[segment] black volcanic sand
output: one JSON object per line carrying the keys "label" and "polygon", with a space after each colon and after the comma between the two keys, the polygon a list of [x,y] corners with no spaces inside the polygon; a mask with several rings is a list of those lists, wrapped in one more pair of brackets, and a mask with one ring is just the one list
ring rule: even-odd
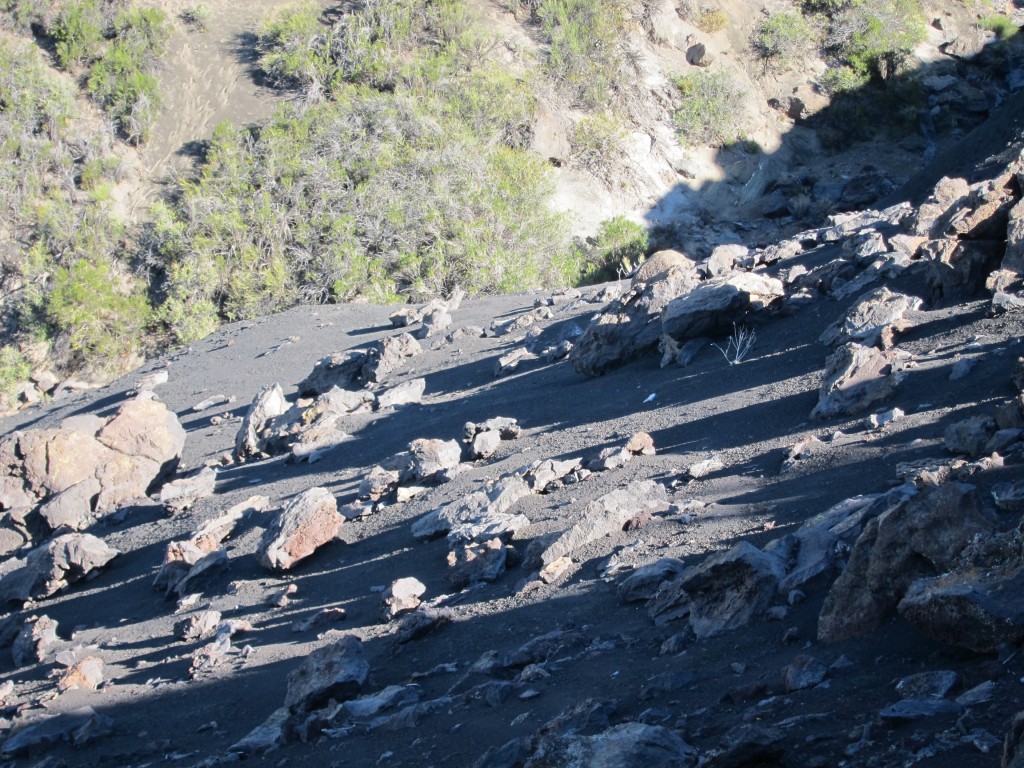
{"label": "black volcanic sand", "polygon": [[[816,339],[852,302],[825,299],[759,323],[750,359],[736,366],[708,346],[688,368],[662,367],[653,351],[597,379],[584,378],[565,361],[495,379],[496,359],[516,345],[516,337],[457,339],[412,359],[390,384],[423,375],[428,383],[423,405],[352,417],[345,425],[354,438],[310,466],[272,459],[221,468],[215,496],[172,518],[150,499],[100,522],[91,531],[124,553],[93,580],[23,610],[56,618],[66,645],[103,658],[109,682],[98,691],[57,693],[53,662],[15,670],[8,651],[0,653],[0,680],[14,680],[17,703],[34,703],[40,714],[88,705],[114,719],[115,733],[78,749],[61,744],[14,764],[32,766],[49,754],[72,766],[191,765],[225,752],[284,703],[287,673],[339,631],[361,637],[372,670],[367,692],[415,681],[425,701],[450,696],[411,728],[339,735],[248,759],[250,765],[469,766],[489,748],[533,732],[571,705],[590,698],[617,702],[614,722],[638,719],[669,725],[705,755],[721,747],[726,731],[740,723],[783,724],[789,765],[890,766],[918,752],[921,766],[998,766],[1001,745],[986,753],[956,740],[970,729],[983,729],[1001,741],[1012,715],[1024,707],[1024,660],[977,656],[934,642],[895,616],[869,638],[827,646],[816,641],[816,619],[830,581],[821,576],[781,621],[758,620],[750,628],[691,644],[679,655],[658,655],[662,641],[684,628],[679,622],[656,628],[642,604],[623,604],[616,596],[617,577],[600,575],[612,556],[628,567],[675,555],[689,564],[744,539],[761,546],[843,499],[892,487],[897,462],[946,455],[941,438],[948,423],[991,410],[1013,394],[1009,372],[1023,351],[1020,316],[989,319],[982,298],[915,312],[896,345],[914,360],[896,395],[876,410],[900,407],[908,415],[879,432],[864,429],[864,416],[810,422],[828,349]],[[586,455],[624,442],[639,429],[651,433],[659,452],[548,495],[530,497],[517,506],[534,523],[512,542],[521,553],[535,537],[573,525],[587,502],[634,479],[664,481],[676,503],[694,499],[709,505],[691,521],[671,514],[584,547],[565,582],[520,591],[528,573],[514,566],[499,581],[456,594],[447,580],[446,541],[418,542],[410,534],[410,522],[492,478],[538,459]],[[182,470],[194,469],[232,449],[240,418],[261,386],[279,381],[289,398],[320,357],[394,334],[385,306],[301,307],[273,317],[226,326],[208,338],[101,389],[22,412],[3,421],[3,429],[52,426],[72,414],[113,412],[139,376],[167,364],[170,378],[156,393],[179,417],[188,433]],[[326,486],[345,504],[368,469],[419,438],[461,439],[464,423],[495,416],[516,417],[525,431],[486,460],[410,502],[344,525],[341,537],[282,576],[263,570],[254,553],[270,516],[307,487]],[[270,510],[247,518],[227,545],[231,566],[209,586],[199,604],[251,622],[256,629],[233,640],[252,653],[189,680],[190,654],[202,644],[176,641],[172,627],[182,616],[151,585],[167,544],[256,492],[271,497]],[[545,667],[551,676],[528,685],[540,695],[521,700],[518,689],[497,706],[460,695],[488,677],[469,674],[469,666],[487,651],[507,652],[543,632],[582,629],[588,643],[554,656]],[[932,669],[955,669],[962,690],[995,676],[996,698],[974,709],[957,730],[956,714],[893,726],[877,724],[877,711],[898,699],[894,685],[901,676]],[[409,575],[427,585],[426,600],[450,593],[455,620],[431,634],[397,649],[380,614],[380,588]],[[487,324],[532,308],[538,293],[466,301],[454,315],[455,327]],[[844,656],[850,661],[815,689],[785,694],[779,670],[803,652],[829,665]],[[291,628],[326,607],[343,607],[348,617],[324,636]],[[581,302],[556,310],[551,333],[585,323],[602,305]],[[789,472],[780,472],[787,448],[811,434],[824,441],[814,455]],[[692,673],[692,682],[672,692],[640,696],[650,676],[666,672]],[[191,406],[214,394],[236,395],[227,423],[210,422],[224,407],[194,413]],[[727,468],[687,485],[682,468],[714,454]],[[976,477],[980,489],[1021,476],[1018,454],[1004,468]],[[298,588],[287,608],[270,607],[266,597],[290,583]],[[966,379],[949,382],[950,368],[964,357],[977,360]]]}

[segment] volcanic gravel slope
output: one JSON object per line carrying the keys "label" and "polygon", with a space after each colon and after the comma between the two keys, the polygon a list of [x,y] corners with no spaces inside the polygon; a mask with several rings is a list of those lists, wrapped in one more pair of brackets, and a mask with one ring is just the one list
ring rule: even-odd
{"label": "volcanic gravel slope", "polygon": [[[495,378],[496,361],[522,338],[465,335],[449,343],[433,339],[388,384],[425,376],[424,403],[346,418],[350,439],[311,465],[279,457],[219,467],[215,495],[174,517],[148,499],[99,521],[90,531],[123,553],[94,579],[13,613],[8,625],[34,613],[57,619],[62,647],[104,659],[107,682],[97,691],[71,690],[56,696],[53,660],[17,669],[4,651],[0,669],[16,688],[6,715],[23,718],[89,706],[114,720],[113,733],[75,748],[63,742],[14,763],[30,766],[46,755],[69,766],[191,764],[220,759],[284,703],[288,674],[312,651],[349,632],[362,639],[371,670],[364,692],[413,683],[426,707],[387,728],[338,728],[248,759],[252,765],[470,765],[493,747],[532,733],[568,708],[586,700],[614,702],[610,722],[642,720],[672,727],[705,756],[722,749],[732,727],[772,723],[784,734],[784,765],[998,765],[1001,739],[1013,714],[1024,707],[1023,661],[974,655],[932,641],[898,617],[864,639],[827,645],[816,642],[816,622],[832,573],[805,587],[806,596],[743,629],[660,653],[663,642],[683,629],[681,621],[655,627],[642,603],[623,603],[615,586],[631,569],[671,555],[690,565],[743,539],[761,546],[845,498],[890,489],[898,462],[944,455],[943,429],[1012,395],[1009,372],[1020,353],[1020,316],[987,317],[987,301],[969,300],[912,312],[897,345],[911,363],[896,394],[877,409],[899,407],[907,416],[880,430],[866,429],[863,416],[810,422],[828,349],[816,339],[852,302],[821,298],[790,312],[761,320],[750,358],[733,366],[710,345],[687,367],[662,367],[653,351],[598,378],[583,378],[564,360]],[[290,398],[318,358],[395,334],[383,306],[301,307],[276,316],[232,325],[105,388],[23,412],[3,423],[6,430],[48,427],[73,414],[114,412],[141,375],[166,366],[170,379],[155,391],[187,428],[183,472],[230,453],[241,418],[260,387],[278,381]],[[412,521],[490,480],[539,459],[586,456],[623,443],[638,430],[651,434],[658,452],[545,495],[531,495],[515,507],[532,521],[511,543],[521,556],[531,541],[577,523],[588,502],[631,481],[650,478],[664,484],[676,506],[637,529],[602,537],[574,553],[570,571],[552,584],[526,583],[531,573],[514,565],[497,581],[458,591],[449,584],[445,539],[419,543],[409,532]],[[322,485],[347,504],[367,471],[419,438],[461,439],[464,423],[497,416],[517,418],[523,435],[411,501],[344,524],[340,537],[282,575],[263,569],[255,553],[269,516],[305,489]],[[231,565],[204,588],[200,602],[181,612],[151,585],[169,541],[184,539],[202,522],[256,493],[270,497],[269,510],[247,516],[226,546]],[[893,683],[904,675],[934,669],[954,669],[964,690],[993,678],[997,695],[958,721],[956,713],[902,725],[879,721],[878,711],[898,699]],[[409,575],[425,584],[424,599],[452,610],[452,622],[401,646],[381,614],[381,588]],[[177,641],[173,625],[201,607],[252,623],[224,662],[190,676],[193,652],[208,641]],[[488,651],[503,655],[552,630],[577,630],[578,640],[552,653],[534,680],[477,673],[470,667]],[[489,325],[532,309],[537,294],[469,300],[454,313],[455,327]],[[818,687],[786,694],[779,671],[803,653],[835,667]],[[551,337],[581,329],[602,305],[581,300],[560,306],[544,326]],[[1020,453],[974,479],[981,489],[1020,477]],[[809,457],[783,472],[787,449],[812,434],[821,440]],[[346,618],[335,624],[297,631],[296,626],[325,608],[344,608]],[[687,483],[685,468],[716,455],[725,468]],[[194,413],[191,407],[215,393],[236,397],[231,405]],[[290,584],[297,588],[285,607],[272,607],[267,598]],[[967,358],[975,362],[966,378],[950,382],[952,365]],[[895,289],[924,292],[909,276]]]}

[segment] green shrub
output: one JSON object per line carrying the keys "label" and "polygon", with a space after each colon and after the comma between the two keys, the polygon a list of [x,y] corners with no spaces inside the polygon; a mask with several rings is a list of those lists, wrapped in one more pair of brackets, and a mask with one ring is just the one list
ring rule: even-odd
{"label": "green shrub", "polygon": [[862,88],[868,83],[870,78],[867,74],[858,72],[848,66],[836,66],[830,68],[818,78],[818,82],[822,89],[831,96],[844,93],[852,93]]}
{"label": "green shrub", "polygon": [[625,131],[620,121],[610,114],[602,113],[582,118],[576,126],[570,140],[573,158],[577,164],[598,176],[605,175],[610,168],[614,168],[624,154],[623,143]]}
{"label": "green shrub", "polygon": [[55,21],[52,33],[56,43],[56,56],[61,68],[70,69],[83,63],[87,63],[98,56],[102,48],[106,23],[101,5],[99,0],[73,0],[63,4]]}
{"label": "green shrub", "polygon": [[317,44],[317,38],[327,31],[320,21],[320,10],[314,2],[308,1],[285,8],[263,25],[259,35],[260,67],[277,84],[285,86],[306,86],[314,82],[323,82],[326,64],[322,46]]}
{"label": "green shrub", "polygon": [[800,13],[779,12],[772,14],[757,25],[751,37],[751,47],[762,60],[765,70],[784,71],[811,50],[814,43],[814,35],[810,26]]}
{"label": "green shrub", "polygon": [[610,93],[616,88],[625,63],[626,8],[622,0],[539,0],[536,11],[549,42],[547,65],[550,72],[570,88],[576,101],[585,108],[593,108],[607,101]]}
{"label": "green shrub", "polygon": [[705,32],[710,33],[714,33],[725,29],[729,21],[728,16],[724,11],[707,8],[703,8],[697,15],[696,20],[696,25]]}
{"label": "green shrub", "polygon": [[596,235],[587,240],[586,258],[578,284],[590,284],[617,279],[640,264],[647,253],[649,242],[648,232],[641,226],[620,215],[602,222]]}
{"label": "green shrub", "polygon": [[206,32],[211,13],[209,7],[203,2],[187,7],[179,13],[179,18],[184,22],[200,32]]}
{"label": "green shrub", "polygon": [[131,43],[116,39],[91,69],[86,84],[89,94],[102,105],[128,140],[134,143],[143,143],[149,139],[151,127],[156,115],[160,100],[156,78],[143,69],[137,48]]}
{"label": "green shrub", "polygon": [[680,104],[674,115],[674,121],[683,143],[690,145],[705,145],[720,146],[739,137],[743,132],[746,119],[743,111],[743,93],[727,72],[721,69],[697,70],[679,78],[674,82],[680,94]]}
{"label": "green shrub", "polygon": [[18,349],[12,346],[0,346],[0,407],[10,407],[14,405],[17,394],[17,388],[20,383],[28,378],[31,368]]}
{"label": "green shrub", "polygon": [[979,27],[986,30],[994,32],[999,40],[1008,40],[1015,36],[1019,31],[1019,27],[1006,15],[997,13],[986,16],[980,19],[978,23]]}
{"label": "green shrub", "polygon": [[141,350],[143,333],[149,320],[150,310],[146,297],[131,281],[118,275],[108,262],[80,259],[68,268],[61,268],[55,273],[45,309],[46,320],[58,345],[66,344],[71,357],[71,364],[77,367],[88,364],[110,371],[122,370]]}
{"label": "green shrub", "polygon": [[829,34],[829,46],[842,61],[857,73],[886,79],[894,73],[916,45],[927,37],[926,23],[917,0],[855,0],[833,17]]}

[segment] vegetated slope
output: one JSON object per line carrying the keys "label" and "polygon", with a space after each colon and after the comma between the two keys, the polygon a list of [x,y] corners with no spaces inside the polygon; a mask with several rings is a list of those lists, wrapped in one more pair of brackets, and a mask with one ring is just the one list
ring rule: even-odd
{"label": "vegetated slope", "polygon": [[[245,755],[250,763],[543,765],[580,751],[617,764],[668,752],[675,764],[887,765],[996,765],[1013,715],[1022,709],[1019,613],[1008,617],[1005,640],[979,646],[984,613],[970,615],[943,644],[911,624],[891,593],[949,570],[967,582],[981,569],[997,579],[1020,567],[1020,431],[994,428],[1021,416],[1020,311],[992,314],[1020,294],[1019,278],[992,271],[994,253],[1012,273],[1021,235],[1006,228],[1021,200],[1014,167],[991,187],[939,186],[929,206],[850,215],[748,255],[749,260],[701,277],[680,261],[694,283],[680,297],[703,295],[723,281],[779,280],[785,294],[763,311],[709,310],[716,327],[689,363],[661,366],[654,348],[619,349],[624,360],[599,378],[583,377],[561,355],[568,341],[578,362],[598,332],[644,321],[643,301],[615,302],[601,285],[582,295],[519,294],[433,307],[416,356],[337,357],[308,377],[322,357],[397,337],[387,309],[368,305],[306,307],[230,326],[105,388],[8,419],[6,427],[89,429],[127,402],[132,389],[149,390],[179,417],[187,432],[179,475],[208,463],[218,468],[212,493],[183,506],[170,494],[94,513],[86,529],[121,552],[90,580],[32,600],[6,618],[5,638],[20,632],[17,664],[5,660],[13,718],[1,747],[19,764],[50,757],[77,765],[140,765],[164,758],[191,765],[216,765]],[[568,482],[527,493],[489,522],[509,525],[496,548],[462,549],[458,538],[419,539],[413,525],[538,461],[588,458],[589,473],[569,467]],[[465,426],[499,416],[515,418],[523,431],[484,459],[462,454],[461,470],[400,482],[403,503],[394,497],[375,472],[420,438],[459,441]],[[883,286],[908,301],[876,327],[845,326],[859,348],[890,366],[866,366],[848,394],[881,394],[861,411],[831,415],[820,406],[832,346],[846,337],[824,332]],[[280,509],[316,486],[326,488],[346,512],[338,535],[288,570],[266,568],[260,557]],[[239,519],[214,568],[169,599],[151,583],[174,543],[255,493],[270,499]],[[34,744],[29,728],[44,715],[81,708],[77,743]],[[289,416],[243,428],[249,402],[276,381],[296,408]],[[423,583],[423,611],[388,619],[385,591],[407,576]],[[104,685],[55,692],[56,678],[89,656],[102,660]],[[870,629],[860,637],[834,638],[836,601],[859,593],[868,607],[839,614]],[[492,580],[462,586],[474,553],[487,565],[487,549],[505,556]],[[423,401],[400,408],[365,406],[423,378]],[[726,345],[730,318],[757,337],[742,361]],[[350,394],[298,399],[332,370]],[[739,564],[700,583],[696,574],[736,545]],[[334,683],[309,667],[326,649],[339,653]],[[844,518],[835,542],[812,523],[829,509]],[[817,562],[824,555],[820,573],[779,590],[781,579]],[[42,614],[57,622],[56,636],[34,642],[33,628]],[[18,589],[18,562],[6,559],[0,589]],[[678,334],[680,304],[653,317]],[[646,580],[626,580],[658,560],[662,568]],[[21,529],[7,520],[3,541]]]}
{"label": "vegetated slope", "polygon": [[[243,8],[229,2],[160,4],[154,11],[122,13],[117,3],[81,0],[60,11],[12,2],[6,10],[20,32],[33,31],[55,64],[68,68],[108,113],[119,136],[139,149],[118,148],[119,168],[87,196],[93,173],[66,179],[77,221],[86,209],[109,218],[117,232],[92,249],[48,241],[43,222],[28,223],[19,237],[13,283],[36,282],[38,312],[10,293],[2,386],[7,403],[33,401],[73,374],[97,383],[151,350],[200,338],[221,321],[255,316],[303,301],[414,300],[462,286],[487,291],[604,278],[631,267],[651,248],[673,244],[701,257],[723,242],[768,242],[776,233],[806,226],[832,210],[863,205],[887,191],[996,104],[1015,73],[1015,48],[999,39],[1015,29],[1008,16],[978,17],[961,3],[907,4],[775,5],[753,16],[740,4],[603,3],[381,2],[362,7],[317,3]],[[351,114],[356,132],[372,127],[356,151],[330,137]],[[61,267],[94,289],[57,292]],[[214,132],[224,116],[234,124]]]}

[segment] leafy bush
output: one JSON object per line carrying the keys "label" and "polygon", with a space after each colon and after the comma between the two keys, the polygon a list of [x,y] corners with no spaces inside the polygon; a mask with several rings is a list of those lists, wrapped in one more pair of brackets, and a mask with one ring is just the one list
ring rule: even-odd
{"label": "leafy bush", "polygon": [[800,13],[778,12],[770,15],[757,25],[751,37],[751,46],[756,54],[762,59],[765,70],[783,71],[808,52],[814,42],[814,35],[810,26]]}
{"label": "leafy bush", "polygon": [[926,38],[927,30],[925,20],[917,0],[854,0],[851,4],[840,11],[832,18],[828,41],[829,45],[841,61],[859,74],[886,79],[893,74],[915,46]]}
{"label": "leafy bush", "polygon": [[830,68],[818,78],[818,82],[822,89],[831,96],[846,93],[852,93],[862,88],[868,83],[870,78],[867,74],[858,72],[848,66],[836,66]]}
{"label": "leafy bush", "polygon": [[326,31],[320,20],[320,10],[314,2],[309,1],[283,9],[274,17],[264,24],[259,36],[260,66],[276,84],[287,86],[306,86],[313,82],[322,82],[327,63],[324,59],[323,45],[318,45],[317,37]]}
{"label": "leafy bush", "polygon": [[142,143],[148,140],[160,101],[157,81],[155,77],[143,70],[137,51],[131,43],[116,39],[91,69],[85,85],[89,94],[102,105],[128,140],[135,143]]}
{"label": "leafy bush", "polygon": [[597,176],[606,176],[608,170],[615,167],[624,152],[623,143],[625,132],[620,121],[606,112],[581,119],[574,131],[570,141],[573,159],[581,166]]}
{"label": "leafy bush", "polygon": [[547,65],[549,71],[570,88],[577,103],[587,108],[593,108],[606,102],[610,93],[616,88],[625,64],[626,22],[626,9],[623,0],[539,0],[536,11],[549,42]]}
{"label": "leafy bush", "polygon": [[683,143],[691,145],[707,145],[720,146],[737,138],[742,134],[746,118],[743,112],[743,93],[727,72],[721,69],[697,70],[674,81],[682,99],[674,115],[674,121]]}
{"label": "leafy bush", "polygon": [[1019,27],[1013,23],[1012,19],[1003,14],[996,13],[986,16],[980,19],[978,23],[980,28],[994,32],[999,40],[1008,40],[1015,36],[1019,31]]}
{"label": "leafy bush", "polygon": [[56,57],[61,67],[69,69],[90,61],[98,56],[104,40],[106,21],[99,0],[74,0],[64,4],[55,21],[52,33],[56,43]]}
{"label": "leafy bush", "polygon": [[18,349],[11,346],[0,346],[0,407],[9,407],[15,404],[18,384],[28,378],[31,368]]}
{"label": "leafy bush", "polygon": [[649,242],[647,231],[639,225],[620,215],[602,222],[596,235],[587,241],[586,258],[580,283],[585,284],[603,282],[616,279],[625,272],[629,272],[641,262],[647,253]]}
{"label": "leafy bush", "polygon": [[198,3],[198,4],[186,7],[179,15],[182,21],[195,28],[199,32],[206,32],[210,17],[210,8],[204,3]]}
{"label": "leafy bush", "polygon": [[724,11],[707,8],[703,8],[697,15],[696,20],[696,25],[702,30],[708,33],[714,33],[723,30],[728,24],[728,16]]}
{"label": "leafy bush", "polygon": [[149,319],[149,306],[144,293],[131,281],[116,274],[111,264],[105,261],[91,262],[82,258],[68,268],[60,268],[54,276],[53,285],[45,309],[47,322],[56,338],[67,346],[72,367],[88,365],[111,371],[123,370],[140,353],[143,334]]}

